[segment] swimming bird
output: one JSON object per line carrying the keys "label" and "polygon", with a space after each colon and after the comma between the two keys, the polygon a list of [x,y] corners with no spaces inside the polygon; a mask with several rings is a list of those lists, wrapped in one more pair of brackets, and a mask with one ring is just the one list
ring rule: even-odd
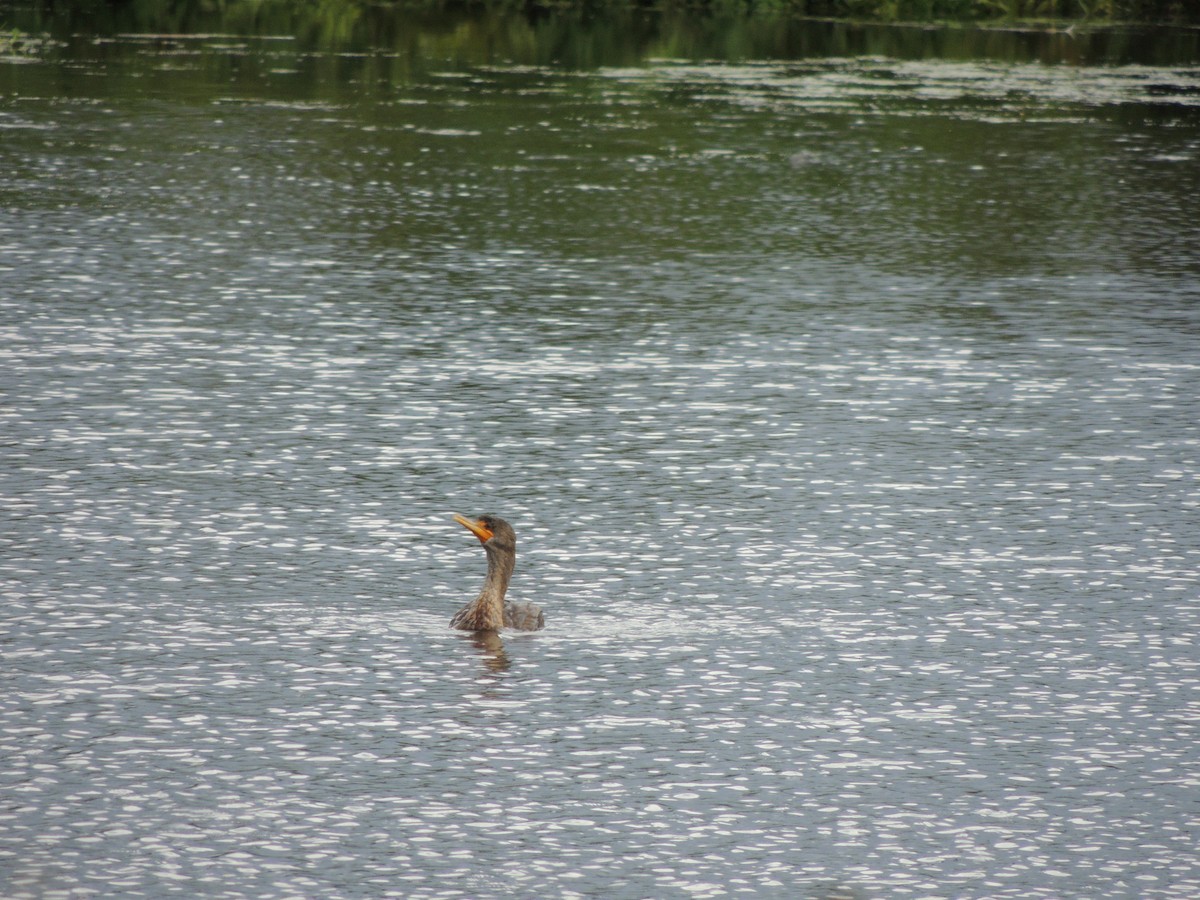
{"label": "swimming bird", "polygon": [[501,627],[534,632],[544,627],[544,612],[533,603],[513,603],[504,599],[515,566],[516,550],[515,532],[505,520],[493,515],[482,515],[473,520],[456,513],[454,520],[475,534],[487,553],[488,571],[482,590],[476,599],[459,610],[450,622],[450,628],[471,631],[499,631]]}

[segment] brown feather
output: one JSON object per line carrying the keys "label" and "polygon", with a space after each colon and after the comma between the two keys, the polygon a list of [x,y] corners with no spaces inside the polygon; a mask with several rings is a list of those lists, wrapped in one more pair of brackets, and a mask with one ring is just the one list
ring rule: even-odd
{"label": "brown feather", "polygon": [[495,516],[481,516],[472,521],[457,515],[457,520],[480,538],[488,558],[488,573],[479,595],[475,600],[461,608],[451,620],[450,627],[461,630],[478,631],[498,631],[504,627],[519,630],[538,630],[544,627],[544,612],[532,603],[515,604],[504,599],[515,566],[516,552],[515,532],[507,522]]}

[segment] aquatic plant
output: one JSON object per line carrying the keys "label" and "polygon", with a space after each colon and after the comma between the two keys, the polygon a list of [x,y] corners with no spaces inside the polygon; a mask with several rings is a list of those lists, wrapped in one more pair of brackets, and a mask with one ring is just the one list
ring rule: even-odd
{"label": "aquatic plant", "polygon": [[14,27],[0,27],[0,58],[15,59],[30,59],[40,56],[56,43],[47,35],[36,35]]}

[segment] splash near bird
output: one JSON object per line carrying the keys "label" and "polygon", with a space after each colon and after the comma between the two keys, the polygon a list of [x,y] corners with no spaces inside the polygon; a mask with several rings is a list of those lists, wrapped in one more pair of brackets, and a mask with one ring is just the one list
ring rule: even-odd
{"label": "splash near bird", "polygon": [[544,612],[533,603],[513,603],[504,599],[514,569],[516,556],[516,538],[513,529],[505,520],[493,515],[483,515],[473,519],[456,514],[453,519],[475,534],[487,553],[488,571],[482,590],[476,599],[459,610],[450,622],[450,628],[471,631],[498,631],[502,628],[530,631],[535,631],[544,627]]}

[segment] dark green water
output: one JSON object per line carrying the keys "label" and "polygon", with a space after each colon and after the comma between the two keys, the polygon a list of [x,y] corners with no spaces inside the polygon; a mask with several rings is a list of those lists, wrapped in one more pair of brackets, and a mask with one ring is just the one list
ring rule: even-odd
{"label": "dark green water", "polygon": [[[0,878],[5,896],[426,897],[1195,897],[1200,890],[1196,721],[1200,718],[1200,69],[1146,48],[1045,56],[1067,36],[876,31],[821,25],[725,55],[647,35],[631,48],[550,21],[363,24],[286,27],[267,15],[254,31],[231,20],[178,23],[50,23],[53,42],[0,59],[0,379]],[[484,576],[480,547],[449,515],[496,511],[515,523],[520,551],[512,593],[546,608],[546,631],[476,640],[445,627]]]}

